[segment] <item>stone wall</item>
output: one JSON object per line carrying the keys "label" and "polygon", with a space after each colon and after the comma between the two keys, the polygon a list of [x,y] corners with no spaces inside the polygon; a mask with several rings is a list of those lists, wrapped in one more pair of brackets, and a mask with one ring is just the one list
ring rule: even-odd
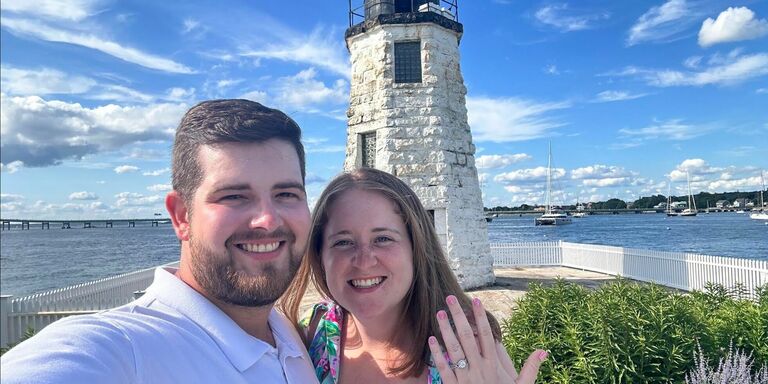
{"label": "stone wall", "polygon": [[[427,209],[435,211],[435,225],[452,267],[464,289],[493,284],[492,260],[487,237],[487,226],[482,210],[482,200],[474,159],[475,148],[472,142],[465,102],[466,91],[459,65],[459,33],[432,23],[421,24],[378,25],[364,33],[349,37],[347,43],[351,54],[352,72],[345,169],[353,169],[362,165],[362,153],[358,140],[361,133],[376,132],[376,167],[400,177],[414,189]],[[393,42],[421,40],[422,84],[399,84],[394,82]]]}

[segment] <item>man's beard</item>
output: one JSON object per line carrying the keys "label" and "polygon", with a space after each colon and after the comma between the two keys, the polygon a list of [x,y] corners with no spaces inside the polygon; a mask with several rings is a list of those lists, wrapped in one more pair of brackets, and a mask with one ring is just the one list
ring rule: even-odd
{"label": "man's beard", "polygon": [[289,260],[287,270],[281,270],[272,262],[264,263],[259,275],[253,276],[244,271],[236,270],[234,266],[234,258],[231,252],[227,249],[222,253],[217,253],[199,242],[195,241],[196,237],[190,236],[191,260],[191,268],[193,276],[206,293],[216,299],[232,305],[251,307],[258,307],[273,304],[287,289],[294,277],[299,266],[303,251],[295,252],[291,246],[295,244],[295,235],[291,231],[280,228],[269,234],[253,232],[235,234],[227,240],[226,245],[231,246],[237,241],[242,241],[247,239],[276,238],[281,238],[284,242],[283,246],[287,247]]}

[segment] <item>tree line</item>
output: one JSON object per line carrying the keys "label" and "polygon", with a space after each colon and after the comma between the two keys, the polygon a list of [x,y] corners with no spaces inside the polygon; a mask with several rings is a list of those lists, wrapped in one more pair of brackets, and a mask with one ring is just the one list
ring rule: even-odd
{"label": "tree line", "polygon": [[[640,198],[634,201],[629,202],[616,198],[612,198],[605,201],[591,202],[591,209],[624,209],[628,208],[641,209],[652,209],[660,203],[667,202],[667,196],[659,194]],[[698,208],[715,207],[717,202],[721,200],[727,200],[731,205],[737,199],[744,198],[755,202],[756,207],[759,203],[760,191],[746,192],[737,192],[731,192],[717,193],[701,192],[693,196],[693,197]],[[537,205],[523,204],[517,207],[499,206],[491,208],[485,207],[484,211],[526,211],[535,209]],[[687,202],[687,195],[680,196],[671,196],[671,202],[683,201]],[[565,205],[561,207],[570,210],[576,209],[576,205]],[[764,198],[768,198],[768,192],[764,190]]]}

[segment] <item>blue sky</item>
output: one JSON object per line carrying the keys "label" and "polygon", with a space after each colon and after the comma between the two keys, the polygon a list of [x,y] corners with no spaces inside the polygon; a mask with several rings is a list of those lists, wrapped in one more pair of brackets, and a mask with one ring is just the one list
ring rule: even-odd
{"label": "blue sky", "polygon": [[[717,192],[760,189],[760,170],[768,168],[768,1],[572,1],[460,0],[459,17],[465,28],[460,47],[462,71],[468,89],[467,103],[486,206],[543,203],[548,143],[553,147],[556,202],[601,201],[615,196],[627,200],[658,193],[684,194],[686,173],[690,174],[693,191]],[[169,187],[170,148],[175,127],[185,110],[199,101],[214,98],[248,98],[286,111],[303,127],[308,156],[308,187],[311,203],[343,164],[350,70],[343,34],[348,25],[347,1],[191,1],[177,2],[86,0],[54,1],[3,0],[0,35],[2,111],[2,217],[63,218],[147,217],[163,210],[163,198]]]}

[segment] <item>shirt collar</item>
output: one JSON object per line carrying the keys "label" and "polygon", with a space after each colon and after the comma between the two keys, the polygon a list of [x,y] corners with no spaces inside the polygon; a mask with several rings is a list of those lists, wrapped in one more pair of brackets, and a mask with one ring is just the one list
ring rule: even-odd
{"label": "shirt collar", "polygon": [[[146,295],[154,298],[163,304],[176,310],[198,325],[205,332],[209,335],[236,368],[242,372],[250,367],[263,357],[273,347],[267,343],[248,334],[219,308],[202,295],[175,276],[176,268],[161,267],[156,269],[153,283],[147,290]],[[275,336],[279,338],[291,355],[302,356],[301,351],[296,350],[295,343],[288,339],[286,326],[287,322],[273,308],[268,320]]]}

